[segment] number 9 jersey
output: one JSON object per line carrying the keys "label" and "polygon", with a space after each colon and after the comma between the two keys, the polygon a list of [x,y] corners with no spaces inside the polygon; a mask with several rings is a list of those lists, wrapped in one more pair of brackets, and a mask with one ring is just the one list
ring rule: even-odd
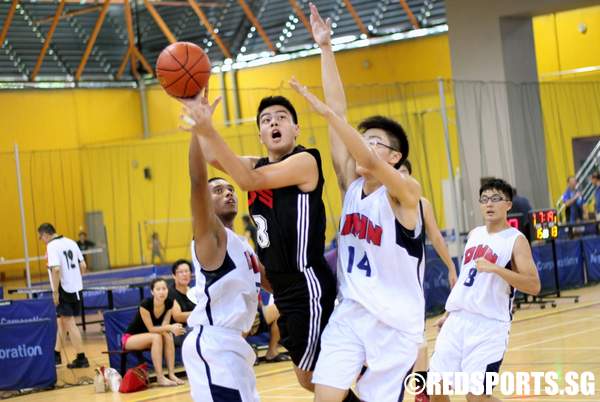
{"label": "number 9 jersey", "polygon": [[340,225],[337,272],[340,294],[343,299],[350,299],[360,304],[379,320],[404,334],[415,342],[421,342],[424,329],[424,317],[425,309],[423,285],[424,269],[424,236],[423,213],[420,209],[419,221],[415,230],[406,229],[398,221],[392,209],[386,187],[382,186],[367,196],[363,196],[364,178],[358,178],[349,187],[346,193]]}

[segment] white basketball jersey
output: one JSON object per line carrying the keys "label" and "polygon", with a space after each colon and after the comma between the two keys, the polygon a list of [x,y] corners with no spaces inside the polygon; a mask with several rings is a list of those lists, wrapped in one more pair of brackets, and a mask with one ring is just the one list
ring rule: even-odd
{"label": "white basketball jersey", "polygon": [[364,179],[359,177],[349,187],[345,196],[339,236],[337,274],[339,289],[342,299],[351,299],[360,304],[368,311],[384,323],[404,333],[416,342],[421,342],[424,329],[424,318],[425,308],[423,286],[424,265],[423,228],[421,216],[415,231],[407,230],[397,221],[389,201],[386,187],[382,186],[366,197],[362,198]]}
{"label": "white basketball jersey", "polygon": [[[82,282],[82,278],[79,263],[83,260],[83,256],[76,242],[68,238],[62,236],[58,236],[51,240],[47,244],[47,266],[50,267],[60,266],[60,286],[67,292],[72,293],[77,292],[83,289]],[[52,283],[52,275],[50,275],[50,280]]]}
{"label": "white basketball jersey", "polygon": [[511,269],[512,252],[516,239],[523,234],[516,229],[511,227],[497,233],[489,233],[484,225],[472,230],[467,242],[458,279],[449,296],[446,305],[446,311],[454,311],[463,310],[501,321],[512,321],[512,304],[514,296],[514,289],[503,279],[497,274],[485,272],[478,272],[474,262],[482,257],[499,266]]}
{"label": "white basketball jersey", "polygon": [[203,270],[195,254],[195,242],[191,241],[191,249],[196,281],[196,285],[194,289],[197,303],[187,322],[189,326],[193,327],[203,325],[208,325],[233,329],[243,332],[249,332],[254,321],[258,305],[258,294],[260,286],[260,273],[257,257],[247,241],[230,230],[225,228],[227,235],[227,249],[224,261],[220,268],[211,272]]}

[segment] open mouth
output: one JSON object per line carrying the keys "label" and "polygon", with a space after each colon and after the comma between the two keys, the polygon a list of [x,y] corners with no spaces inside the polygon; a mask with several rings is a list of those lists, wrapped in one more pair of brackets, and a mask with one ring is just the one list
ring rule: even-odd
{"label": "open mouth", "polygon": [[274,139],[280,139],[282,136],[279,130],[273,130],[271,134],[273,140]]}

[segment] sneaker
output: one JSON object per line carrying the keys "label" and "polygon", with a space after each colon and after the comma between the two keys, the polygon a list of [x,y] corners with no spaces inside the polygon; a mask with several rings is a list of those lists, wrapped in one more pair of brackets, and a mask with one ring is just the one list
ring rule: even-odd
{"label": "sneaker", "polygon": [[67,365],[67,368],[72,369],[81,368],[85,368],[89,367],[89,363],[88,358],[85,357],[81,358],[77,358]]}
{"label": "sneaker", "polygon": [[55,353],[55,366],[59,366],[62,365],[61,353]]}
{"label": "sneaker", "polygon": [[430,400],[426,392],[422,392],[422,393],[416,395],[415,398],[415,402],[429,402]]}

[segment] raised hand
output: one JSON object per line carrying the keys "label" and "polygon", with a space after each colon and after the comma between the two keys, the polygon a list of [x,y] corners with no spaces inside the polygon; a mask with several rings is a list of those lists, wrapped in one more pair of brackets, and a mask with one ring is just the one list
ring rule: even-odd
{"label": "raised hand", "polygon": [[313,38],[320,47],[325,46],[331,45],[331,27],[332,23],[330,18],[328,18],[324,21],[320,15],[316,6],[312,3],[309,4],[311,12],[310,20]]}
{"label": "raised hand", "polygon": [[322,115],[325,115],[330,109],[327,105],[310,92],[307,87],[298,82],[295,77],[292,77],[289,82],[290,86],[297,92],[305,98],[311,106],[313,110]]}
{"label": "raised hand", "polygon": [[206,135],[210,133],[213,128],[212,121],[212,117],[216,108],[221,100],[219,95],[211,105],[208,100],[208,90],[206,89],[193,99],[180,99],[180,101],[184,106],[183,114],[181,115],[181,119],[184,124],[180,126],[180,129],[187,131],[193,132],[200,135]]}

